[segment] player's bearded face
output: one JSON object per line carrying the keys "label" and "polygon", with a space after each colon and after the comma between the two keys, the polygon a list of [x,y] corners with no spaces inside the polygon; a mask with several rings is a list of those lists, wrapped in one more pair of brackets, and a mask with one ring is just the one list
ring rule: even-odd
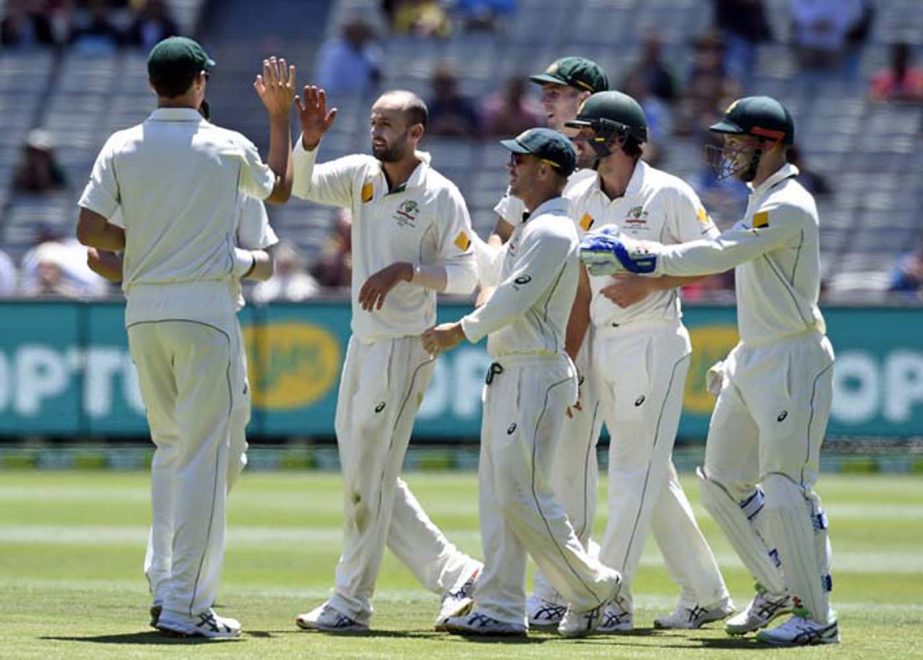
{"label": "player's bearded face", "polygon": [[749,180],[743,176],[748,173],[757,145],[756,141],[751,138],[727,134],[723,138],[723,145],[719,147],[710,145],[706,146],[706,155],[709,163],[717,174],[719,179],[725,179],[731,177]]}
{"label": "player's bearded face", "polygon": [[375,158],[382,162],[397,162],[406,156],[408,149],[412,148],[410,141],[411,126],[407,126],[405,122],[391,116],[387,113],[377,113],[373,112],[370,133],[372,153]]}
{"label": "player's bearded face", "polygon": [[582,135],[583,131],[581,129],[573,127],[562,127],[561,132],[571,140],[577,156],[576,163],[577,168],[592,168],[598,157],[589,144],[587,138]]}

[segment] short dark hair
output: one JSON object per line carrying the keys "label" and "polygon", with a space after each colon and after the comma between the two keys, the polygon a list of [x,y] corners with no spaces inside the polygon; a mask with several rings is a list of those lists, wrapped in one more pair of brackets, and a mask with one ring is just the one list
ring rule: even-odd
{"label": "short dark hair", "polygon": [[628,136],[621,148],[626,155],[637,160],[643,155],[643,150],[642,143],[632,136]]}
{"label": "short dark hair", "polygon": [[415,95],[404,110],[410,125],[420,124],[426,129],[428,121],[428,109],[424,101]]}
{"label": "short dark hair", "polygon": [[164,98],[175,98],[184,95],[192,85],[200,72],[197,71],[163,78],[151,78],[150,82],[158,96]]}

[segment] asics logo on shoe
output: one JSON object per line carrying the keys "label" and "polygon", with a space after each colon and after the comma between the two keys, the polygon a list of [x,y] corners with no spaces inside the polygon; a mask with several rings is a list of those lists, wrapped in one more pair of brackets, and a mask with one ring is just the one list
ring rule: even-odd
{"label": "asics logo on shoe", "polygon": [[542,620],[555,621],[559,621],[564,615],[567,609],[567,605],[557,605],[544,601],[544,605],[535,611],[532,618],[538,621]]}

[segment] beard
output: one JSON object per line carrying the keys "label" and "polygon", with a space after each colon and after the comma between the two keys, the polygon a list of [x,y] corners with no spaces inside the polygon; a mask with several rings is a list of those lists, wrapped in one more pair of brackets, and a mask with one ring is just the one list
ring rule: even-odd
{"label": "beard", "polygon": [[372,155],[377,159],[382,162],[388,163],[402,160],[406,154],[407,148],[407,134],[406,132],[393,143],[381,145],[372,144]]}

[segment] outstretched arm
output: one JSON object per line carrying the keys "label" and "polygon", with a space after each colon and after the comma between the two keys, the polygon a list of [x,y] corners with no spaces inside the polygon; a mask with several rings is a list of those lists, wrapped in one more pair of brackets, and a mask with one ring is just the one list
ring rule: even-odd
{"label": "outstretched arm", "polygon": [[296,72],[295,66],[288,66],[284,58],[272,57],[263,61],[262,74],[257,76],[254,87],[269,116],[270,144],[267,164],[275,175],[276,179],[271,193],[266,201],[273,203],[285,203],[291,196],[293,177],[291,158],[292,147],[290,123],[290,115],[294,96]]}

